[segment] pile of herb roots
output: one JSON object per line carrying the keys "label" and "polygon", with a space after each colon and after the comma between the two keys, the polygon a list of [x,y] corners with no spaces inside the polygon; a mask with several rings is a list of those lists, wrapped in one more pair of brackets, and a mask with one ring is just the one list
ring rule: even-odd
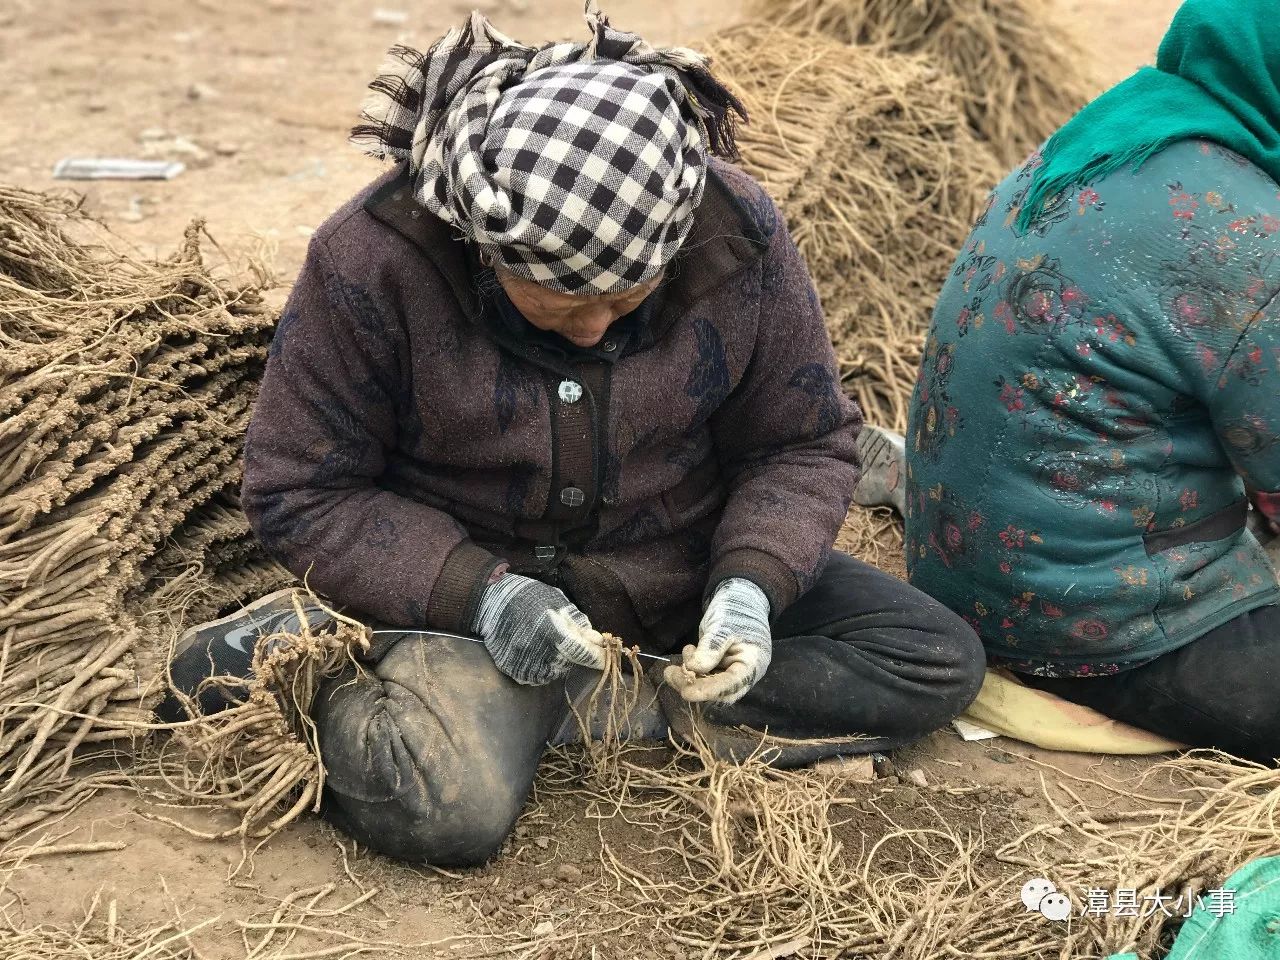
{"label": "pile of herb roots", "polygon": [[201,224],[193,223],[175,254],[157,263],[122,253],[72,198],[0,186],[0,840],[62,804],[61,793],[76,789],[72,769],[79,746],[133,738],[163,690],[165,660],[175,631],[289,579],[255,545],[237,501],[243,435],[270,344],[275,315],[263,304],[260,273],[235,282],[214,279],[201,259]]}

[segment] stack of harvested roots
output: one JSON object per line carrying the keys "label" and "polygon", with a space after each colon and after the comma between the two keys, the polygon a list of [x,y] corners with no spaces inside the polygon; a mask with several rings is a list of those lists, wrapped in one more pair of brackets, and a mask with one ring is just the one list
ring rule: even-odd
{"label": "stack of harvested roots", "polygon": [[724,78],[746,103],[754,121],[740,136],[744,167],[762,182],[779,204],[818,285],[847,387],[860,402],[869,421],[904,429],[907,405],[934,300],[997,172],[994,160],[966,129],[954,81],[919,58],[891,55],[754,24],[715,37],[708,46]]}
{"label": "stack of harvested roots", "polygon": [[261,278],[235,285],[213,279],[201,262],[199,223],[191,225],[177,254],[159,263],[115,253],[72,199],[0,187],[0,730],[0,839],[13,808],[36,797],[46,805],[66,779],[77,745],[127,738],[159,693],[172,628],[284,581],[284,571],[257,554],[236,501],[242,439],[269,343],[274,318],[260,296]]}
{"label": "stack of harvested roots", "polygon": [[238,821],[226,830],[197,830],[160,817],[205,840],[237,836],[244,840],[269,836],[307,811],[318,812],[325,783],[316,729],[310,714],[321,683],[339,675],[369,643],[369,628],[332,610],[315,624],[308,617],[300,591],[293,592],[293,603],[300,629],[295,633],[277,633],[261,637],[254,647],[251,677],[210,677],[200,686],[215,686],[233,706],[205,717],[199,709],[200,689],[187,696],[177,692],[193,722],[173,729],[172,736],[161,744],[152,764],[144,764],[164,799],[232,812]]}
{"label": "stack of harvested roots", "polygon": [[[846,389],[859,402],[868,422],[903,430],[934,302],[998,172],[998,162],[967,128],[957,81],[921,58],[862,48],[755,22],[715,36],[709,45],[720,73],[747,104],[753,122],[739,135],[744,167],[763,183],[783,210],[792,233],[811,270],[823,302]],[[888,511],[870,512],[854,507],[837,546],[902,576],[902,532]]]}
{"label": "stack of harvested roots", "polygon": [[845,43],[869,45],[896,52],[919,54],[960,80],[964,109],[971,127],[1007,168],[1019,163],[1099,90],[1095,79],[1086,71],[1087,56],[1046,0],[757,0],[756,7],[763,18],[780,26],[819,34]]}
{"label": "stack of harvested roots", "polygon": [[[656,765],[635,747],[620,743],[558,749],[544,766],[538,793],[544,801],[557,792],[586,795],[588,818],[622,817],[654,838],[650,848],[613,846],[602,831],[601,863],[609,889],[631,894],[618,908],[655,924],[662,937],[704,956],[785,956],[932,960],[937,957],[1102,958],[1131,951],[1144,960],[1160,956],[1189,907],[1245,864],[1275,854],[1280,771],[1205,751],[1159,764],[1144,777],[1149,789],[1127,787],[1105,777],[1084,780],[1107,799],[1093,806],[1080,799],[1066,772],[1042,785],[1042,799],[1050,810],[1029,827],[1006,809],[985,809],[969,788],[938,786],[897,799],[878,782],[860,784],[834,769],[775,770],[755,756],[742,763],[724,763],[696,732],[693,740]],[[1020,888],[1032,877],[1048,878],[1072,903],[1072,923],[1054,924],[1023,906]],[[1133,913],[1088,911],[1092,891],[1135,890],[1141,909]],[[1149,908],[1160,895],[1179,910]]]}

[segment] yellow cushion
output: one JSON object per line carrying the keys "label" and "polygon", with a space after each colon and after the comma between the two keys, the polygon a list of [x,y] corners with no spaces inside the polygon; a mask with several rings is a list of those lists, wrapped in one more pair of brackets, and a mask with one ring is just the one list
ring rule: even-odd
{"label": "yellow cushion", "polygon": [[1051,694],[1025,686],[1008,671],[989,669],[978,697],[961,718],[997,733],[1046,749],[1075,752],[1139,755],[1155,754],[1184,749],[1184,745],[1107,717],[1091,708],[1069,702]]}

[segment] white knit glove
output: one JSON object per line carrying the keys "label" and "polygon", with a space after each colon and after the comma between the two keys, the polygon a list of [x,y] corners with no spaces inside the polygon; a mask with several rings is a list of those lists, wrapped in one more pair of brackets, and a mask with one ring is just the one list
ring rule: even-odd
{"label": "white knit glove", "polygon": [[700,622],[698,646],[686,646],[683,651],[683,667],[672,665],[665,669],[663,678],[689,702],[715,701],[726,704],[738,702],[764,675],[771,660],[770,602],[757,585],[745,579],[729,578],[719,585]]}
{"label": "white knit glove", "polygon": [[606,648],[602,635],[593,629],[587,616],[566,598],[563,592],[534,579],[508,573],[487,587],[482,595],[473,629],[480,635],[498,668],[520,684],[544,685],[564,676],[574,663],[600,670],[606,666]]}

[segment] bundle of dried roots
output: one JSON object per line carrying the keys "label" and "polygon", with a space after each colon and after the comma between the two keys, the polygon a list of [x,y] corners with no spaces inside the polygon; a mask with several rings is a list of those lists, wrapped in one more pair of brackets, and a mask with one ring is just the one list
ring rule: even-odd
{"label": "bundle of dried roots", "polygon": [[904,548],[904,535],[902,521],[892,509],[887,507],[868,508],[852,505],[835,543],[836,549],[867,562],[886,572],[905,580],[907,576]]}
{"label": "bundle of dried roots", "polygon": [[179,250],[165,261],[147,261],[116,251],[72,199],[0,186],[0,730],[0,841],[12,835],[14,810],[33,797],[49,804],[51,787],[72,784],[68,773],[79,744],[125,740],[137,730],[156,694],[172,627],[185,607],[205,615],[214,606],[282,581],[283,571],[255,552],[232,492],[239,482],[241,439],[267,352],[274,318],[261,299],[262,271],[235,282],[211,276],[200,255],[201,224],[192,223]]}
{"label": "bundle of dried roots", "polygon": [[922,59],[882,53],[755,24],[733,29],[708,43],[720,71],[751,110],[753,121],[740,138],[745,167],[760,180],[779,203],[819,288],[846,387],[860,401],[869,422],[902,429],[934,300],[997,172],[993,157],[973,139],[963,120],[954,82]]}
{"label": "bundle of dried roots", "polygon": [[[320,687],[357,662],[353,655],[369,647],[369,628],[326,607],[325,624],[312,627],[299,593],[294,592],[294,608],[300,630],[262,636],[255,645],[250,678],[219,676],[208,678],[189,696],[179,695],[191,720],[173,726],[171,737],[160,746],[154,765],[147,765],[163,785],[161,795],[180,804],[233,813],[235,824],[218,831],[200,830],[159,817],[207,840],[239,836],[242,840],[268,838],[307,811],[318,812],[322,796],[325,772],[311,710]],[[233,706],[214,714],[202,715],[198,700],[205,687],[215,687]]]}
{"label": "bundle of dried roots", "polygon": [[756,0],[758,15],[772,23],[853,44],[870,45],[890,51],[922,55],[960,80],[965,113],[972,128],[1007,168],[1020,162],[1099,90],[1082,46],[1047,0]]}
{"label": "bundle of dried roots", "polygon": [[[860,404],[869,423],[904,430],[933,304],[999,170],[994,156],[968,131],[956,82],[924,59],[863,48],[757,23],[733,29],[709,41],[719,70],[747,104],[754,122],[739,136],[744,165],[777,199],[818,286],[846,389]],[[901,575],[901,532],[890,517],[853,509],[839,546]]]}

